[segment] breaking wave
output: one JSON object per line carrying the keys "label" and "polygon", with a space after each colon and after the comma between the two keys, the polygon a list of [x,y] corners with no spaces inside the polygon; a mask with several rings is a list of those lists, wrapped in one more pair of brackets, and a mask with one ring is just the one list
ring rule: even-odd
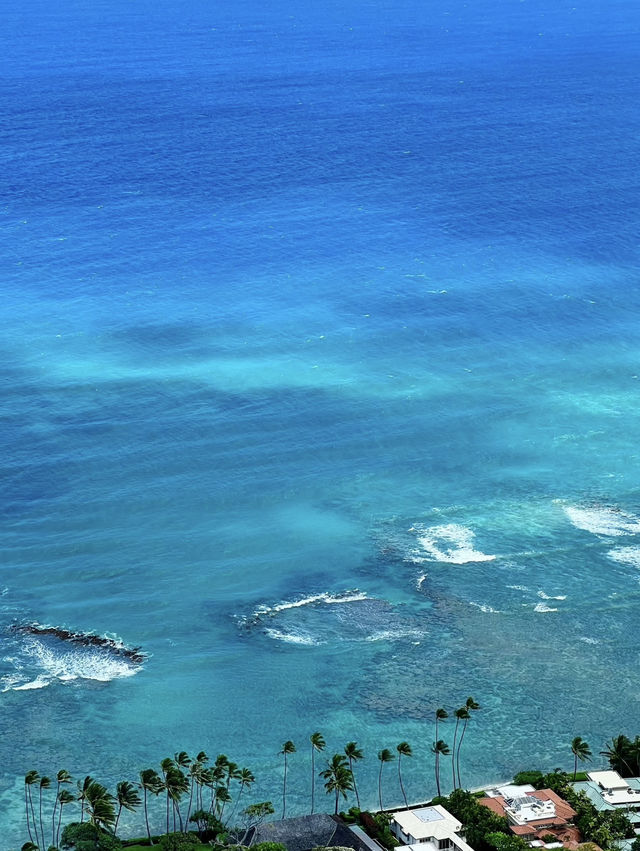
{"label": "breaking wave", "polygon": [[607,556],[611,559],[621,564],[631,565],[636,568],[640,569],[640,547],[630,546],[632,547],[617,547],[607,552]]}
{"label": "breaking wave", "polygon": [[539,603],[534,606],[534,611],[540,613],[556,612],[559,610],[556,608],[550,607],[544,603]]}
{"label": "breaking wave", "polygon": [[562,595],[552,596],[547,594],[543,591],[537,591],[537,596],[544,600],[551,600],[562,601],[567,599],[567,595]]}
{"label": "breaking wave", "polygon": [[420,549],[412,553],[412,560],[420,563],[426,560],[433,560],[446,563],[457,564],[491,561],[495,559],[496,555],[486,554],[473,548],[475,533],[470,529],[458,524],[448,524],[430,527],[413,526],[409,531],[417,534],[417,539]]}
{"label": "breaking wave", "polygon": [[593,505],[586,507],[563,506],[564,513],[575,527],[597,535],[618,537],[619,536],[640,534],[640,519],[636,516],[611,506]]}

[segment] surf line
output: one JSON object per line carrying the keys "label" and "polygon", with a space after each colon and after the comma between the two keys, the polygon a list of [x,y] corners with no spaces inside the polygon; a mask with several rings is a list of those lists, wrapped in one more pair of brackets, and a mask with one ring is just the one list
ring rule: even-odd
{"label": "surf line", "polygon": [[26,624],[12,624],[11,630],[15,633],[27,635],[55,637],[62,641],[83,646],[104,648],[114,655],[120,656],[135,664],[142,664],[146,659],[146,655],[142,652],[140,647],[129,648],[113,639],[86,632],[76,632],[56,627],[46,627],[36,623]]}

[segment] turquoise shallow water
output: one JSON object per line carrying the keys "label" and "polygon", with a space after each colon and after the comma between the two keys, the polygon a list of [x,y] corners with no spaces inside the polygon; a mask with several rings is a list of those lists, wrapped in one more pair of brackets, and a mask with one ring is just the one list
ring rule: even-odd
{"label": "turquoise shallow water", "polygon": [[[640,495],[638,489],[638,115],[636,111],[638,14],[633,4],[480,3],[327,6],[311,14],[282,3],[265,10],[254,5],[44,6],[32,2],[7,16],[3,61],[2,431],[3,439],[0,675],[4,728],[0,780],[2,849],[24,842],[21,777],[29,769],[90,773],[111,784],[180,749],[224,752],[256,773],[255,799],[280,799],[282,741],[294,739],[288,810],[308,809],[309,733],[322,729],[331,752],[357,738],[367,755],[358,780],[365,803],[376,804],[377,750],[407,739],[416,752],[405,768],[409,796],[422,800],[435,791],[429,749],[436,706],[457,707],[470,693],[482,704],[465,739],[461,773],[469,785],[505,778],[521,767],[567,765],[570,738],[582,734],[597,752],[608,736],[629,729],[638,701],[636,636],[640,595]],[[16,637],[8,629],[15,619],[110,634],[149,654],[137,673],[115,656]],[[389,771],[386,803],[401,802],[395,773]]]}

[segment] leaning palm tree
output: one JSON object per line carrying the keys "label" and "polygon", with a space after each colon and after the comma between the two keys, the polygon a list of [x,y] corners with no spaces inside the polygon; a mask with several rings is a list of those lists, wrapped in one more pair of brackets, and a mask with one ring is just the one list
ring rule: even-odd
{"label": "leaning palm tree", "polygon": [[574,782],[577,774],[577,766],[578,760],[583,761],[590,761],[592,754],[588,743],[578,736],[571,741],[571,750],[574,756]]}
{"label": "leaning palm tree", "polygon": [[447,711],[443,708],[438,708],[435,712],[435,741],[438,742],[438,725],[440,721],[446,720],[449,716]]}
{"label": "leaning palm tree", "polygon": [[447,744],[442,740],[438,740],[432,745],[431,752],[435,754],[435,776],[438,796],[441,796],[439,761],[441,755],[444,756],[450,755],[450,750]]}
{"label": "leaning palm tree", "polygon": [[124,808],[131,812],[141,805],[142,800],[135,786],[128,781],[121,781],[117,784],[116,791],[116,798],[118,805],[118,810],[113,831],[116,834],[122,810]]}
{"label": "leaning palm tree", "polygon": [[59,800],[58,798],[60,791],[61,784],[71,783],[72,779],[68,771],[62,769],[57,772],[56,779],[57,780],[56,797],[53,810],[52,819],[52,844],[57,846],[56,837],[56,825],[55,820],[57,808]]}
{"label": "leaning palm tree", "polygon": [[384,763],[391,762],[395,758],[393,754],[390,750],[386,748],[378,752],[378,758],[380,762],[379,777],[379,794],[380,810],[383,811],[382,794],[382,771]]}
{"label": "leaning palm tree", "polygon": [[72,803],[75,799],[74,795],[67,790],[63,789],[58,794],[57,799],[58,805],[58,822],[55,841],[54,845],[59,846],[60,834],[62,817],[63,807],[68,804]]}
{"label": "leaning palm tree", "polygon": [[87,788],[86,793],[86,804],[89,817],[90,823],[97,827],[111,827],[115,820],[115,815],[114,798],[108,791],[106,787],[94,780]]}
{"label": "leaning palm tree", "polygon": [[472,697],[468,697],[464,707],[467,711],[467,717],[465,717],[463,727],[458,745],[456,759],[458,785],[461,786],[460,775],[460,754],[461,748],[468,722],[471,717],[471,712],[479,710],[480,706]]}
{"label": "leaning palm tree", "polygon": [[361,760],[364,758],[363,752],[358,746],[356,742],[348,742],[344,748],[344,752],[348,759],[349,765],[349,769],[352,775],[354,790],[356,797],[357,808],[360,809],[360,803],[358,790],[353,769],[353,762]]}
{"label": "leaning palm tree", "polygon": [[287,756],[297,751],[295,745],[291,740],[287,740],[283,745],[280,755],[283,755],[284,759],[283,793],[283,804],[282,819],[285,819],[286,809],[286,791],[287,769]]}
{"label": "leaning palm tree", "polygon": [[326,743],[324,738],[320,732],[315,732],[310,736],[311,748],[311,814],[314,814],[315,804],[315,770],[314,759],[316,751],[320,752],[324,750],[326,746]]}
{"label": "leaning palm tree", "polygon": [[319,773],[325,780],[325,789],[328,794],[335,794],[335,813],[337,816],[340,796],[347,798],[347,792],[353,790],[353,774],[347,766],[347,758],[342,754],[335,754],[326,769]]}
{"label": "leaning palm tree", "polygon": [[176,830],[176,814],[178,817],[180,830],[183,831],[183,821],[179,806],[183,796],[189,791],[189,781],[185,774],[178,768],[174,767],[167,772],[164,785],[173,807],[173,825],[174,833]]}
{"label": "leaning palm tree", "polygon": [[228,820],[229,822],[233,818],[240,800],[242,794],[245,787],[248,787],[255,782],[255,778],[252,772],[248,768],[240,769],[239,778],[240,786],[237,799],[236,800],[233,809],[230,814]]}
{"label": "leaning palm tree", "polygon": [[467,720],[470,716],[469,712],[464,706],[454,711],[456,719],[456,724],[454,732],[452,755],[452,776],[453,790],[457,789],[456,774],[456,746],[457,736],[460,720]]}
{"label": "leaning palm tree", "polygon": [[408,742],[402,741],[395,747],[398,752],[398,777],[401,790],[406,807],[408,803],[402,779],[401,768],[401,760],[402,756],[411,757],[413,754],[411,746]]}
{"label": "leaning palm tree", "polygon": [[226,786],[222,786],[217,789],[216,799],[217,803],[217,816],[220,821],[222,821],[225,805],[232,800],[230,793]]}
{"label": "leaning palm tree", "polygon": [[45,845],[45,841],[43,824],[42,813],[42,793],[43,789],[49,789],[51,786],[51,782],[50,778],[46,776],[41,776],[39,783],[39,811],[40,833],[43,845]]}
{"label": "leaning palm tree", "polygon": [[176,765],[173,759],[168,757],[161,760],[160,766],[162,774],[162,778],[166,792],[166,833],[169,833],[169,822],[170,800],[168,788],[166,782],[167,773],[172,769],[176,767]]}
{"label": "leaning palm tree", "polygon": [[631,752],[632,744],[628,737],[621,734],[606,743],[607,750],[600,752],[600,754],[606,756],[610,764],[611,768],[619,772],[622,776],[627,777],[633,776],[633,772],[632,763],[633,761]]}
{"label": "leaning palm tree", "polygon": [[[24,776],[25,801],[25,805],[27,828],[31,842],[33,843],[35,833],[35,845],[38,841],[37,828],[31,793],[31,786],[39,782],[40,777],[37,771],[31,770]],[[32,832],[33,825],[33,834]]]}
{"label": "leaning palm tree", "polygon": [[148,819],[148,814],[147,797],[148,793],[157,795],[164,787],[164,783],[154,769],[145,769],[139,772],[140,782],[140,787],[143,791],[143,799],[145,820],[149,844],[153,846]]}
{"label": "leaning palm tree", "polygon": [[78,780],[76,784],[78,793],[77,799],[81,804],[81,824],[84,820],[84,813],[86,797],[86,792],[91,783],[94,782],[92,776],[86,776],[82,783]]}
{"label": "leaning palm tree", "polygon": [[[192,806],[194,789],[199,789],[203,770],[203,766],[196,758],[189,767],[189,778],[190,782],[189,801],[185,821],[185,823],[188,827]],[[196,805],[198,796],[196,794]]]}

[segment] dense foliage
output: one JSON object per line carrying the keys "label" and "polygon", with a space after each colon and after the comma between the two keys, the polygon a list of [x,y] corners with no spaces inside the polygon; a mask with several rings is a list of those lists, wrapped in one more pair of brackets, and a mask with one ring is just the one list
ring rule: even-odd
{"label": "dense foliage", "polygon": [[[432,803],[441,805],[463,824],[467,843],[476,851],[495,851],[496,845],[487,839],[490,835],[501,834],[507,838],[511,838],[507,820],[498,816],[486,807],[478,803],[477,797],[465,790],[457,789],[447,797],[439,797],[434,799]],[[500,851],[517,851],[517,849],[501,848]]]}
{"label": "dense foliage", "polygon": [[115,851],[122,848],[122,843],[117,837],[90,823],[71,823],[63,829],[59,847],[73,851]]}

